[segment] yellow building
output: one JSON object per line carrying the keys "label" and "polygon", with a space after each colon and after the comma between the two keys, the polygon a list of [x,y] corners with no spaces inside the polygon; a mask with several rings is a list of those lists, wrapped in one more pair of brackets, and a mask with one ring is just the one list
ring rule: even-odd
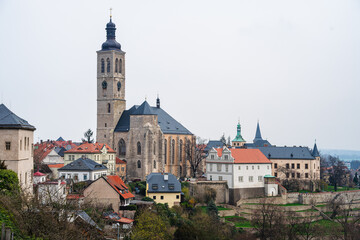
{"label": "yellow building", "polygon": [[152,173],[147,176],[146,196],[152,199],[157,203],[168,204],[169,207],[173,207],[175,205],[179,205],[181,201],[181,185],[174,175],[170,173]]}

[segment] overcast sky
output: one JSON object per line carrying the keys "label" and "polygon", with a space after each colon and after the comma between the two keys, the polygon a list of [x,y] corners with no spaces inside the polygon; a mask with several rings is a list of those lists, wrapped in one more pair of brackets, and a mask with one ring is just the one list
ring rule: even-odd
{"label": "overcast sky", "polygon": [[117,38],[126,54],[126,92],[127,108],[143,102],[146,96],[150,105],[155,105],[156,95],[160,93],[161,107],[196,135],[208,139],[219,139],[222,134],[233,137],[236,133],[236,125],[240,117],[243,137],[250,142],[254,138],[257,119],[260,123],[263,137],[277,145],[299,145],[312,147],[315,139],[320,149],[347,149],[360,150],[360,110],[360,1],[332,0],[304,1],[254,1],[165,0],[109,1],[32,1],[0,0],[0,89],[1,101],[19,116],[27,120],[36,127],[35,140],[63,138],[79,141],[87,128],[96,129],[96,52],[105,40],[105,26],[109,19],[109,8],[113,7],[113,20],[117,28]]}

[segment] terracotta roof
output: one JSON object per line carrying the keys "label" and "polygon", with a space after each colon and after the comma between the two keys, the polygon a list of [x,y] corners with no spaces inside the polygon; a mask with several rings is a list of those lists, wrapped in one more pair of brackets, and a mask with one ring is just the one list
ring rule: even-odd
{"label": "terracotta roof", "polygon": [[[271,161],[258,149],[244,149],[236,148],[235,148],[228,149],[231,151],[231,155],[234,159],[234,163],[269,163],[270,165]],[[219,157],[221,157],[223,152],[223,148],[217,148],[216,150],[217,152]]]}
{"label": "terracotta roof", "polygon": [[48,167],[51,168],[60,168],[64,167],[64,164],[49,164]]}
{"label": "terracotta roof", "polygon": [[47,175],[42,173],[38,171],[34,173],[33,176],[45,176]]}
{"label": "terracotta roof", "polygon": [[[136,197],[128,190],[128,188],[120,177],[116,175],[109,175],[107,176],[103,176],[103,177],[107,183],[108,182],[121,197],[125,199],[132,198]],[[120,192],[123,191],[123,193]]]}
{"label": "terracotta roof", "polygon": [[102,143],[86,143],[88,142],[84,143],[79,146],[73,148],[65,152],[66,153],[101,153],[101,149],[105,146],[106,147],[108,152],[111,153],[116,153],[109,145]]}
{"label": "terracotta roof", "polygon": [[116,164],[127,164],[127,162],[123,160],[119,159],[121,158],[116,157]]}

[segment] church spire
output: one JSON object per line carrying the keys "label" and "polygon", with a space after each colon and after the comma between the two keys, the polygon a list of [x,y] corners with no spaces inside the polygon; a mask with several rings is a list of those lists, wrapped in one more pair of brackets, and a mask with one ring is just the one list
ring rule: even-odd
{"label": "church spire", "polygon": [[233,141],[234,142],[245,142],[245,141],[241,135],[241,127],[240,122],[239,120],[237,127],[237,134]]}
{"label": "church spire", "polygon": [[320,156],[317,146],[316,141],[315,139],[314,149],[313,147],[312,155],[315,157],[320,157]]}
{"label": "church spire", "polygon": [[263,140],[261,134],[260,127],[259,126],[259,122],[258,120],[257,125],[256,134],[254,139],[253,142],[260,141],[258,140]]}
{"label": "church spire", "polygon": [[107,41],[102,44],[102,50],[120,50],[121,52],[121,45],[116,40],[116,34],[115,36],[116,30],[116,26],[112,21],[112,12],[111,14],[112,9],[110,9],[110,20],[107,24],[105,30],[106,28],[106,37]]}

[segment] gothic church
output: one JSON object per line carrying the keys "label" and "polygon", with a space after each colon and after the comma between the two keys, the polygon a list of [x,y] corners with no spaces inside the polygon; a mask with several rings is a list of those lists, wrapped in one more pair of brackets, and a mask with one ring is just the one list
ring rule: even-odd
{"label": "gothic church", "polygon": [[110,15],[110,21],[106,26],[107,39],[102,45],[101,50],[97,51],[97,134],[96,138],[97,142],[106,143],[116,151],[119,158],[127,161],[127,179],[140,179],[144,180],[146,176],[152,172],[168,172],[180,177],[184,177],[190,175],[190,167],[187,161],[186,148],[195,144],[195,138],[193,134],[167,113],[160,106],[160,100],[158,97],[155,107],[150,106],[148,102],[144,101],[140,106],[135,105],[126,111],[125,88],[125,52],[121,50],[121,45],[116,41],[115,37],[116,27]]}

